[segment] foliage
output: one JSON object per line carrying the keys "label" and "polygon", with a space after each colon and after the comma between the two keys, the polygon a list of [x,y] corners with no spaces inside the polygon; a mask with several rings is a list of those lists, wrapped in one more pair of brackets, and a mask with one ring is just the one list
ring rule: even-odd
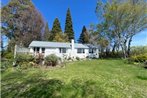
{"label": "foliage", "polygon": [[44,56],[43,55],[39,53],[35,58],[35,60],[34,60],[36,64],[42,65],[44,58]]}
{"label": "foliage", "polygon": [[100,97],[107,98],[126,98],[130,97],[141,98],[146,98],[147,96],[147,90],[146,92],[147,86],[146,87],[147,83],[146,81],[147,77],[147,72],[145,69],[134,66],[129,66],[132,64],[126,64],[121,60],[116,60],[112,59],[110,60],[106,60],[102,59],[104,60],[93,60],[79,61],[71,63],[68,63],[66,67],[62,68],[44,69],[32,68],[24,70],[19,71],[16,69],[11,70],[11,69],[7,70],[1,74],[1,94],[2,98],[9,98],[13,97],[18,98],[25,97],[25,98],[29,97],[34,98],[67,98],[102,98]]}
{"label": "foliage", "polygon": [[135,46],[131,47],[131,55],[130,53],[131,56],[143,54],[147,53],[147,46]]}
{"label": "foliage", "polygon": [[[29,63],[30,62],[34,61],[34,57],[32,55],[26,54],[17,54],[16,59],[15,57],[16,64],[22,66],[20,65],[24,65]],[[25,63],[26,64],[24,64],[24,63]]]}
{"label": "foliage", "polygon": [[54,36],[53,41],[60,42],[68,42],[68,37],[65,33],[59,32],[61,33],[58,33]]}
{"label": "foliage", "polygon": [[56,66],[59,60],[59,56],[58,58],[55,54],[52,54],[45,57],[45,65],[50,66]]}
{"label": "foliage", "polygon": [[50,41],[50,37],[51,35],[49,29],[48,23],[46,23],[44,34],[44,40],[46,41]]}
{"label": "foliage", "polygon": [[[41,31],[44,25],[44,23],[41,15],[35,8],[31,1],[32,0],[11,0],[6,6],[2,7],[1,11],[2,13],[2,31],[9,39],[9,41],[10,43],[12,39],[14,42],[14,44],[20,44],[20,43],[25,46],[28,47],[28,46],[32,40],[41,40]],[[10,47],[14,47],[14,45],[11,45],[9,44]]]}
{"label": "foliage", "polygon": [[2,57],[2,58],[9,59],[10,60],[14,58],[13,53],[8,51],[4,51],[4,53]]}
{"label": "foliage", "polygon": [[80,58],[78,57],[76,57],[76,60],[80,60]]}
{"label": "foliage", "polygon": [[63,33],[67,34],[68,38],[69,43],[70,42],[72,38],[73,40],[74,38],[74,34],[72,22],[72,17],[71,16],[70,9],[68,8],[66,16],[66,20],[65,27],[65,32]]}
{"label": "foliage", "polygon": [[133,36],[147,28],[146,27],[146,20],[147,22],[146,10],[147,2],[143,0],[136,0],[134,3],[134,0],[121,0],[117,1],[115,0],[104,2],[103,2],[100,0],[98,0],[97,5],[96,12],[97,16],[100,21],[100,22],[96,27],[97,38],[95,39],[99,39],[101,36],[108,41],[109,44],[107,45],[106,50],[106,51],[110,51],[112,48],[112,52],[115,52],[117,48],[121,48],[123,55],[124,58],[128,57],[130,54],[130,48]]}
{"label": "foliage", "polygon": [[130,57],[129,60],[133,62],[143,62],[147,61],[147,53],[144,54],[136,55]]}
{"label": "foliage", "polygon": [[103,52],[99,53],[99,57],[102,58],[122,58],[122,52],[120,51],[118,52],[112,52],[106,53],[108,52]]}
{"label": "foliage", "polygon": [[55,35],[61,33],[62,31],[59,20],[60,19],[56,18],[53,23],[53,26],[51,32],[51,40],[54,40]]}
{"label": "foliage", "polygon": [[13,63],[13,60],[2,59],[1,62],[0,66],[1,72],[3,72],[7,70],[7,69],[12,67]]}
{"label": "foliage", "polygon": [[83,26],[82,33],[80,35],[78,42],[81,43],[86,44],[84,43],[89,43],[89,35],[87,30],[85,26]]}

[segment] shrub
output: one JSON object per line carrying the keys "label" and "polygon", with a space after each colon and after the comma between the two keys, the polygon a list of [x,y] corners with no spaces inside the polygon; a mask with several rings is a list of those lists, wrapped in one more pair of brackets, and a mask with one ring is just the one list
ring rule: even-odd
{"label": "shrub", "polygon": [[131,48],[131,56],[138,55],[142,54],[147,53],[147,46],[134,46],[132,47]]}
{"label": "shrub", "polygon": [[4,56],[3,54],[2,58],[10,59],[13,59],[13,53],[11,52],[4,52]]}
{"label": "shrub", "polygon": [[52,54],[45,57],[45,65],[50,66],[56,66],[59,60],[59,56],[58,58],[55,54]]}
{"label": "shrub", "polygon": [[38,64],[42,64],[43,60],[44,60],[44,56],[42,54],[38,54],[35,59],[35,63]]}
{"label": "shrub", "polygon": [[32,55],[24,54],[18,54],[15,59],[16,60],[16,64],[22,65],[20,64],[28,63],[32,61],[34,61],[34,57]]}
{"label": "shrub", "polygon": [[139,54],[141,55],[132,56],[128,59],[132,62],[143,62],[147,61],[147,54]]}
{"label": "shrub", "polygon": [[13,60],[9,60],[3,59],[2,58],[0,66],[1,70],[1,72],[2,72],[11,67],[12,67],[13,64]]}
{"label": "shrub", "polygon": [[80,60],[80,58],[78,57],[76,57],[76,60]]}
{"label": "shrub", "polygon": [[72,58],[70,57],[66,60],[72,60]]}
{"label": "shrub", "polygon": [[144,64],[144,68],[147,69],[147,61],[145,61]]}
{"label": "shrub", "polygon": [[105,52],[99,53],[99,57],[102,58],[121,58],[122,56],[122,51],[118,51],[120,52],[111,52],[107,53]]}

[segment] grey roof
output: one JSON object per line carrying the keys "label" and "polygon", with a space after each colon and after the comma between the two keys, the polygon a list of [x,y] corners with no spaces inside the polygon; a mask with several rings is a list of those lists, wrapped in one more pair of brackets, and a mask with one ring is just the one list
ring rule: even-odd
{"label": "grey roof", "polygon": [[26,48],[18,46],[17,45],[16,52],[21,53],[25,53],[29,52],[29,48]]}
{"label": "grey roof", "polygon": [[[31,47],[46,47],[57,48],[55,47],[62,48],[71,48],[71,43],[58,42],[54,42],[42,41],[32,41],[30,45],[28,46]],[[74,44],[75,46],[75,48],[92,48],[86,44],[82,44],[76,43]],[[89,43],[89,45],[90,45],[90,44]],[[92,45],[91,44],[91,46],[92,46]]]}
{"label": "grey roof", "polygon": [[99,48],[99,46],[98,45],[86,44],[89,48]]}

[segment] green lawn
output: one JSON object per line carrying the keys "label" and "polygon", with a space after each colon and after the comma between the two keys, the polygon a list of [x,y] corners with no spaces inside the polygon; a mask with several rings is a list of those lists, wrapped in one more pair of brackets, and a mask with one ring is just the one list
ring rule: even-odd
{"label": "green lawn", "polygon": [[64,67],[60,68],[59,67],[53,68],[30,68],[26,70],[14,69],[10,68],[4,72],[2,72],[1,87],[1,94],[2,98],[20,98],[24,97],[31,98],[147,98],[147,70],[133,65],[125,64],[123,60],[87,60],[85,61],[81,61],[73,62],[68,64]]}

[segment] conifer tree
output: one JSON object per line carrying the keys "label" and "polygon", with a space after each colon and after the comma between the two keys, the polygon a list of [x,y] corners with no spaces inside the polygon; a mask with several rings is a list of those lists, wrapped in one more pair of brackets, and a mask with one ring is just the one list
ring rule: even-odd
{"label": "conifer tree", "polygon": [[62,31],[59,20],[58,19],[57,17],[54,21],[51,33],[51,40],[53,40],[57,34],[62,33]]}
{"label": "conifer tree", "polygon": [[71,41],[69,40],[74,39],[74,34],[72,22],[72,17],[71,16],[70,9],[68,8],[66,16],[66,20],[65,27],[65,32],[64,32],[68,37],[68,41]]}
{"label": "conifer tree", "polygon": [[84,44],[89,43],[89,35],[85,26],[83,26],[82,33],[81,33],[78,41],[79,43],[83,43]]}

